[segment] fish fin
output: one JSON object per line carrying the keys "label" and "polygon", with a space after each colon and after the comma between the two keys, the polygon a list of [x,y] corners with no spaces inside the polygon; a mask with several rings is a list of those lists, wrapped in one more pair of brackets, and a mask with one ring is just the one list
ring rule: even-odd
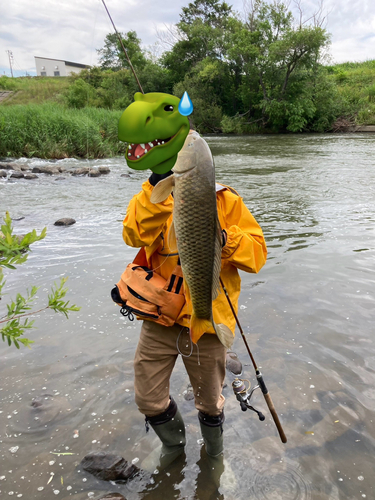
{"label": "fish fin", "polygon": [[167,241],[168,247],[171,250],[176,251],[177,249],[177,239],[175,229],[174,221],[172,221],[172,222],[169,229]]}
{"label": "fish fin", "polygon": [[223,346],[227,348],[228,349],[230,349],[232,345],[234,340],[234,336],[231,330],[225,325],[221,323],[219,324],[214,323],[216,322],[212,322],[215,332]]}
{"label": "fish fin", "polygon": [[212,328],[212,323],[210,320],[197,318],[193,310],[193,312],[191,317],[190,330],[190,335],[192,342],[196,344],[201,336],[205,333],[210,329]]}
{"label": "fish fin", "polygon": [[215,251],[213,272],[212,293],[212,300],[214,301],[219,295],[221,291],[220,288],[220,280],[221,262],[222,240],[222,233],[220,224],[217,218],[217,229],[215,243]]}
{"label": "fish fin", "polygon": [[150,199],[152,203],[156,204],[161,202],[165,200],[172,193],[174,184],[174,175],[172,175],[158,182],[152,191]]}

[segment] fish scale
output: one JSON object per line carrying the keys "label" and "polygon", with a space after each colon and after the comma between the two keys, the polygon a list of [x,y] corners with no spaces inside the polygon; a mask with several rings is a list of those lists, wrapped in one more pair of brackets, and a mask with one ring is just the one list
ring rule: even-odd
{"label": "fish scale", "polygon": [[215,253],[215,248],[217,225],[217,215],[215,185],[215,175],[212,167],[207,173],[206,165],[198,164],[195,169],[191,170],[176,183],[174,191],[175,204],[174,211],[174,221],[176,233],[178,237],[178,248],[184,277],[189,288],[193,308],[198,318],[210,320],[212,313],[212,289]]}

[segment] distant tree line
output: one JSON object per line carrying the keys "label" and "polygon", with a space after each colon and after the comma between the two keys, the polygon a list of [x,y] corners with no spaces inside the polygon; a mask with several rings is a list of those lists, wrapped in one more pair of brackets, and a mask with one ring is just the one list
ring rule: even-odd
{"label": "distant tree line", "polygon": [[[194,104],[193,121],[200,132],[248,133],[262,131],[278,132],[323,131],[329,130],[336,119],[347,112],[345,99],[338,92],[335,82],[322,62],[322,58],[329,48],[330,35],[323,27],[322,3],[313,16],[305,22],[301,6],[297,0],[299,16],[295,17],[285,4],[277,0],[270,4],[263,0],[250,0],[245,20],[241,19],[224,0],[195,0],[182,10],[178,24],[159,34],[160,42],[165,50],[160,58],[156,58],[141,48],[141,42],[133,30],[120,35],[145,92],[165,92],[181,96],[186,89]],[[85,70],[74,78],[65,96],[69,106],[79,108],[90,106],[124,110],[133,100],[133,94],[139,90],[115,34],[107,34],[103,48],[99,49],[100,67]]]}

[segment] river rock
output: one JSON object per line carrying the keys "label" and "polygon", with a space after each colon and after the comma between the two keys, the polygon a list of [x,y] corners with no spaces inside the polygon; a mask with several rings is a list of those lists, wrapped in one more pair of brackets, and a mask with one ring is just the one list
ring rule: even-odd
{"label": "river rock", "polygon": [[0,177],[7,177],[7,172],[4,170],[0,170]]}
{"label": "river rock", "polygon": [[233,351],[228,351],[226,355],[226,369],[235,375],[240,375],[242,372],[242,364],[238,358],[236,353],[232,352]]}
{"label": "river rock", "polygon": [[20,170],[20,169],[19,165],[13,162],[1,162],[0,164],[0,168],[7,170]]}
{"label": "river rock", "polygon": [[83,469],[98,478],[107,481],[128,480],[140,472],[140,469],[133,464],[129,464],[125,459],[118,455],[101,451],[98,452],[91,452],[84,457],[81,462],[81,465]]}
{"label": "river rock", "polygon": [[130,178],[130,175],[126,173],[122,174],[121,173],[121,177]]}
{"label": "river rock", "polygon": [[36,179],[39,177],[34,173],[26,173],[24,176],[25,179]]}
{"label": "river rock", "polygon": [[109,174],[110,172],[110,171],[109,167],[103,166],[99,167],[98,169],[101,174]]}
{"label": "river rock", "polygon": [[16,178],[14,179],[24,178],[24,173],[20,171],[14,171],[10,176],[10,178]]}
{"label": "river rock", "polygon": [[60,172],[58,167],[54,166],[34,166],[32,170],[33,173],[44,173],[50,175],[58,175]]}
{"label": "river rock", "polygon": [[29,165],[25,164],[21,165],[20,166],[21,171],[29,171],[30,169]]}
{"label": "river rock", "polygon": [[71,173],[73,176],[86,175],[89,173],[90,169],[89,167],[79,167],[81,168],[77,168],[71,171]]}
{"label": "river rock", "polygon": [[102,174],[101,173],[98,169],[92,168],[91,168],[88,173],[88,176],[91,177],[98,177]]}
{"label": "river rock", "polygon": [[56,226],[68,226],[73,224],[77,222],[74,219],[70,218],[63,218],[58,220],[53,224]]}
{"label": "river rock", "polygon": [[191,385],[192,384],[188,384],[187,389],[182,393],[186,401],[190,401],[194,399],[194,394],[193,389]]}

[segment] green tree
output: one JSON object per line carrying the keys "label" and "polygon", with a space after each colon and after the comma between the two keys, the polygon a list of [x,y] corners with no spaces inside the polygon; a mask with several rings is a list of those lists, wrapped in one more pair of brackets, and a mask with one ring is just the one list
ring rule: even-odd
{"label": "green tree", "polygon": [[[67,290],[64,286],[67,278],[62,278],[59,285],[55,284],[48,296],[48,304],[37,311],[31,311],[33,301],[35,300],[38,287],[32,286],[25,297],[18,293],[15,300],[11,300],[6,306],[7,310],[6,314],[0,316],[0,331],[3,341],[7,341],[9,346],[13,344],[19,349],[21,344],[28,347],[34,342],[23,336],[25,332],[33,327],[34,321],[29,321],[29,316],[38,313],[47,309],[51,309],[56,312],[61,312],[68,318],[68,312],[75,311],[81,309],[75,305],[69,305],[69,301],[64,301]],[[28,233],[21,238],[13,234],[12,222],[8,211],[4,218],[4,224],[1,225],[0,242],[0,301],[3,297],[3,289],[5,285],[5,278],[3,272],[3,267],[7,268],[11,270],[15,270],[17,265],[20,265],[26,262],[30,249],[30,245],[42,239],[46,236],[46,227],[38,236],[35,230]]]}
{"label": "green tree", "polygon": [[306,25],[301,22],[298,24],[286,6],[279,2],[268,4],[262,0],[256,0],[246,22],[242,26],[238,25],[232,36],[231,48],[229,52],[231,58],[241,65],[243,77],[240,92],[243,103],[248,106],[249,115],[255,119],[262,119],[263,123],[277,129],[287,129],[295,132],[305,129],[315,114],[314,95],[307,92],[311,86],[306,86],[306,82],[314,80],[319,70],[322,51],[327,48],[330,40],[329,34],[320,25]]}
{"label": "green tree", "polygon": [[[103,69],[111,69],[115,71],[125,68],[129,69],[129,65],[116,33],[111,33],[106,36],[103,48],[97,50],[99,57],[100,67]],[[146,57],[140,45],[141,41],[137,36],[136,31],[130,31],[125,34],[119,33],[123,44],[134,68],[138,70],[143,68],[146,64]]]}

